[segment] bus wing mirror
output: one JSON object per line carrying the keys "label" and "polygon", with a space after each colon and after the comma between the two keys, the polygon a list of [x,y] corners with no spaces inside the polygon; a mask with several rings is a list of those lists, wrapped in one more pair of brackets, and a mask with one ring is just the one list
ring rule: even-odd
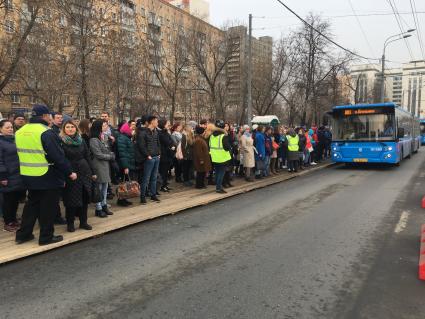
{"label": "bus wing mirror", "polygon": [[397,138],[402,138],[406,135],[405,134],[404,128],[398,128],[397,134]]}

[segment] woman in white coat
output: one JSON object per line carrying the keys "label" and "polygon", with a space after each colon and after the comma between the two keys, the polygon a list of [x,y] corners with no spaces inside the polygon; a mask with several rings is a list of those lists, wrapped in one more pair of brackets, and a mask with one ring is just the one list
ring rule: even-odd
{"label": "woman in white coat", "polygon": [[252,137],[251,131],[249,126],[245,124],[244,128],[244,132],[240,139],[240,147],[241,155],[242,159],[241,159],[245,172],[246,180],[250,182],[254,181],[253,180],[252,175],[252,170],[255,166],[254,141]]}

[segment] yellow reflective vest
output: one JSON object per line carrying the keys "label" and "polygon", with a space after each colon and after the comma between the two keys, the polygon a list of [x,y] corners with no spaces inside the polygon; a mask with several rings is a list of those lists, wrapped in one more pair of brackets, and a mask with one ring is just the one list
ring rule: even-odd
{"label": "yellow reflective vest", "polygon": [[43,147],[41,139],[42,134],[49,129],[46,125],[36,123],[25,124],[20,130],[16,132],[15,138],[18,156],[20,163],[20,174],[24,176],[31,176],[36,177],[45,175],[48,172],[49,164],[46,158],[46,154]]}
{"label": "yellow reflective vest", "polygon": [[213,163],[223,163],[227,162],[231,160],[231,157],[230,152],[225,150],[223,146],[223,139],[225,135],[223,134],[222,134],[217,136],[211,135],[209,141],[209,145],[211,158]]}
{"label": "yellow reflective vest", "polygon": [[300,151],[299,150],[299,138],[298,134],[294,137],[293,137],[289,135],[287,136],[288,142],[288,150],[294,152]]}

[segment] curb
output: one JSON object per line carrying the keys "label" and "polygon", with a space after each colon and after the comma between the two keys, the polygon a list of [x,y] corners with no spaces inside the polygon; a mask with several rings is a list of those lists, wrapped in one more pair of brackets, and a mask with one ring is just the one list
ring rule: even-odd
{"label": "curb", "polygon": [[[45,246],[39,246],[35,240],[21,245],[16,245],[13,238],[3,243],[0,243],[0,247],[5,254],[0,255],[0,265],[31,256],[39,254],[68,245],[76,243],[85,240],[98,237],[108,233],[150,220],[169,215],[174,215],[185,211],[189,209],[207,205],[211,203],[273,185],[301,176],[336,165],[335,163],[327,163],[298,173],[273,176],[263,180],[256,181],[252,183],[245,183],[229,189],[227,194],[218,194],[211,190],[195,193],[200,197],[194,197],[190,191],[182,192],[177,203],[176,198],[165,199],[159,204],[154,204],[147,206],[138,205],[134,207],[121,210],[116,213],[116,218],[98,220],[93,220],[94,229],[91,231],[78,231],[74,233],[66,233],[64,240],[58,243]],[[148,207],[149,211],[140,211]],[[424,273],[425,271],[425,258],[424,260]]]}

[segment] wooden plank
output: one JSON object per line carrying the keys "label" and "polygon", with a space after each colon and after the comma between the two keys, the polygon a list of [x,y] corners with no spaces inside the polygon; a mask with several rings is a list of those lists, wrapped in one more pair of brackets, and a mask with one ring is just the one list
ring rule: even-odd
{"label": "wooden plank", "polygon": [[[168,194],[162,196],[163,200],[159,203],[150,203],[147,205],[137,205],[126,208],[113,207],[114,215],[104,219],[98,218],[90,218],[90,223],[93,227],[93,231],[87,231],[78,229],[73,233],[66,232],[66,226],[55,226],[56,234],[64,234],[64,240],[58,243],[45,246],[39,246],[37,239],[21,245],[14,244],[14,234],[6,232],[0,233],[0,264],[8,262],[61,247],[73,243],[83,240],[99,236],[111,231],[163,216],[176,214],[191,208],[204,205],[240,194],[271,185],[303,175],[315,170],[324,168],[332,164],[325,164],[294,174],[290,174],[284,173],[261,180],[250,183],[240,180],[235,182],[235,187],[228,189],[228,194],[219,194],[215,193],[214,186],[204,190],[188,189],[184,189]],[[38,239],[38,229],[33,232]]]}

